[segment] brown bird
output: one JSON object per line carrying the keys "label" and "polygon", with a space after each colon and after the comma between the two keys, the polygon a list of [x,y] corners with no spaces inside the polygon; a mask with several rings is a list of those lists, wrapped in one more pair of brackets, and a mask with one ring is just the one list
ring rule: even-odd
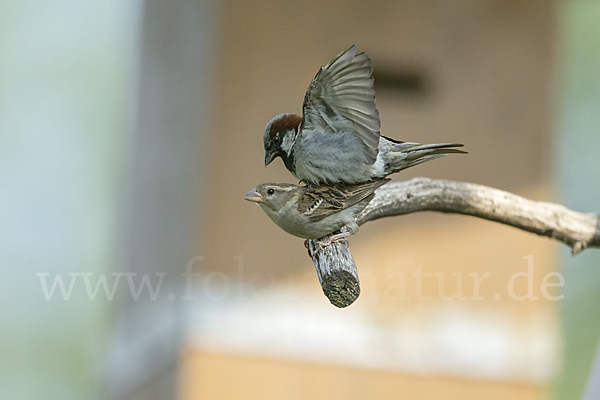
{"label": "brown bird", "polygon": [[[356,218],[372,199],[376,190],[391,179],[379,179],[355,185],[337,185],[301,186],[284,183],[263,183],[245,195],[244,199],[258,204],[274,223],[289,234],[306,239],[316,239],[324,237],[339,230],[344,232],[334,236],[331,241],[336,241],[357,232],[359,228],[356,222]],[[321,243],[322,247],[331,243]]]}

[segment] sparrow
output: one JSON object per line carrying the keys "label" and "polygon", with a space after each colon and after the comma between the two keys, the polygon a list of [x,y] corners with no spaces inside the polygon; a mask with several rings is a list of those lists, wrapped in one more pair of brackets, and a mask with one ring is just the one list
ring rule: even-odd
{"label": "sparrow", "polygon": [[317,185],[322,184],[353,184],[383,178],[391,174],[450,153],[467,153],[454,148],[464,146],[458,143],[422,144],[395,140],[381,135],[379,113],[376,107],[372,73],[372,62],[365,53],[357,54],[357,49],[354,45],[319,70],[305,94],[301,116],[289,113],[278,115],[267,124],[263,137],[266,167],[277,157],[281,157],[287,169],[299,180]]}
{"label": "sparrow", "polygon": [[337,185],[301,186],[284,183],[262,183],[244,196],[245,200],[256,203],[274,223],[289,234],[306,239],[316,239],[324,237],[338,230],[345,231],[331,238],[333,242],[357,232],[359,227],[356,222],[356,218],[372,199],[376,190],[391,179],[379,179],[355,185]]}

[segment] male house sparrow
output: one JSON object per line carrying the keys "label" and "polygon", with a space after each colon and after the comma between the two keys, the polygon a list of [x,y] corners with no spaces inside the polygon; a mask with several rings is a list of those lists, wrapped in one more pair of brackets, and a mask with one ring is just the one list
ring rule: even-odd
{"label": "male house sparrow", "polygon": [[352,184],[377,179],[427,161],[452,153],[466,153],[452,148],[464,146],[456,143],[424,144],[397,141],[380,135],[380,124],[379,113],[376,108],[372,74],[372,62],[365,53],[356,54],[358,48],[354,46],[340,54],[318,72],[306,92],[303,105],[303,116],[295,114],[282,114],[272,119],[266,127],[263,139],[265,152],[265,167],[277,157],[281,157],[287,169],[298,179],[315,184]]}
{"label": "male house sparrow", "polygon": [[289,234],[306,239],[316,239],[324,237],[345,227],[346,232],[336,235],[335,240],[356,233],[358,229],[355,219],[358,215],[368,204],[374,196],[375,190],[390,180],[388,179],[380,179],[355,185],[337,186],[328,185],[318,186],[300,186],[284,183],[267,183],[261,184],[245,195],[244,199],[258,204],[274,223]]}

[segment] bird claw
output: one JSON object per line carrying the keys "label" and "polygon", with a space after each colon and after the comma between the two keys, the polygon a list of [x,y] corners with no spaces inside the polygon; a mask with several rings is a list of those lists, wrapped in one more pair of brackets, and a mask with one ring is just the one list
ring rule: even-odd
{"label": "bird claw", "polygon": [[313,188],[318,186],[319,185],[315,185],[311,182],[307,180],[303,179],[299,181],[300,186],[301,185],[303,185],[308,188]]}
{"label": "bird claw", "polygon": [[325,249],[325,248],[333,243],[337,243],[346,242],[347,244],[348,240],[345,238],[353,233],[349,232],[343,232],[338,234],[332,235],[329,239],[322,241],[316,241],[315,243],[316,247],[314,252],[312,256],[314,257],[320,251]]}

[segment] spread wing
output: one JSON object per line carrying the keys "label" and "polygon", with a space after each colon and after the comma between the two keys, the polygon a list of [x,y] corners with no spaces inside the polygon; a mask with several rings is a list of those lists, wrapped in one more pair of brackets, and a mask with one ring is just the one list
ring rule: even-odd
{"label": "spread wing", "polygon": [[366,199],[371,199],[374,195],[375,190],[390,180],[388,177],[384,179],[375,180],[355,185],[323,185],[315,187],[307,187],[298,202],[298,209],[303,215],[307,216],[310,222],[316,222],[328,216],[350,207]]}
{"label": "spread wing", "polygon": [[372,164],[377,158],[380,133],[380,123],[379,114],[375,104],[375,93],[373,88],[372,67],[372,62],[365,53],[356,54],[357,48],[353,45],[350,49],[340,54],[318,72],[308,88],[304,98],[302,127],[311,130],[315,129],[325,132],[333,133],[344,130],[354,132],[365,144],[365,151]]}

